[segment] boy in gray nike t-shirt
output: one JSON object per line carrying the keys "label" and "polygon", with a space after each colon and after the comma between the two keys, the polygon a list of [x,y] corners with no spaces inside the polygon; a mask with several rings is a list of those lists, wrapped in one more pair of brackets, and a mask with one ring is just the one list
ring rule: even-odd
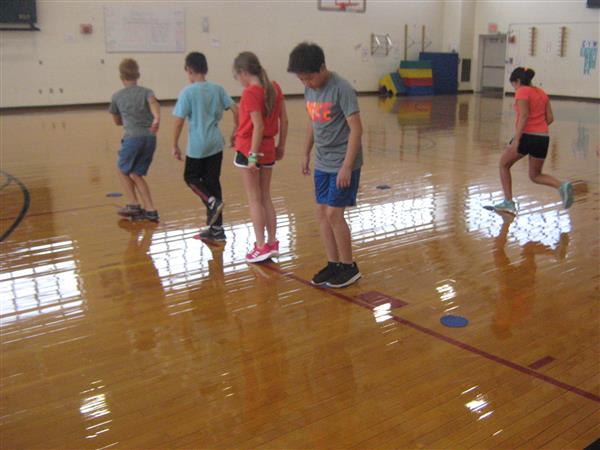
{"label": "boy in gray nike t-shirt", "polygon": [[[112,96],[109,111],[113,116],[115,124],[124,128],[124,132],[118,157],[118,171],[128,202],[125,208],[118,211],[121,216],[130,217],[134,220],[150,220],[157,223],[159,218],[151,196],[149,187],[144,178],[147,174],[156,146],[156,133],[159,127],[160,117],[160,106],[152,90],[137,85],[137,81],[140,76],[138,64],[134,59],[124,59],[119,66],[120,77],[124,87]],[[138,193],[141,198],[143,206],[138,199]]]}
{"label": "boy in gray nike t-shirt", "polygon": [[357,281],[361,276],[357,264],[353,261],[350,230],[344,216],[345,207],[355,206],[362,163],[362,126],[356,93],[349,82],[327,69],[323,51],[318,45],[310,43],[301,43],[294,48],[289,57],[288,72],[294,73],[305,86],[305,98],[309,121],[306,132],[305,148],[302,170],[305,175],[310,174],[310,154],[314,144],[316,148],[314,179],[318,218],[323,242],[327,253],[328,264],[312,278],[313,284],[336,288],[345,287]]}

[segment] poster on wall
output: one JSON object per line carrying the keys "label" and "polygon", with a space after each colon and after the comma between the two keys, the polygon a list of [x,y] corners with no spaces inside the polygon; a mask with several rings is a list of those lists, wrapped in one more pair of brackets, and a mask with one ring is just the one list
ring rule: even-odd
{"label": "poster on wall", "polygon": [[583,65],[583,75],[590,75],[592,70],[596,69],[597,58],[598,48],[598,42],[590,40],[583,40],[580,51],[580,56],[584,58]]}
{"label": "poster on wall", "polygon": [[185,52],[184,9],[179,7],[159,6],[106,6],[104,10],[106,52]]}

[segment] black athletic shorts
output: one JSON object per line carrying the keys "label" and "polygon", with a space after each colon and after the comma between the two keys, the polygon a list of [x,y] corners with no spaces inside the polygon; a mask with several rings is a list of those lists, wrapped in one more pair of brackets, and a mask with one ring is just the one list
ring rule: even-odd
{"label": "black athletic shorts", "polygon": [[[248,164],[248,160],[246,156],[240,152],[236,152],[236,155],[234,161],[234,165],[237,167],[243,168],[247,168]],[[266,164],[257,163],[256,165],[259,169],[260,168],[272,169],[275,164],[275,162],[270,163]]]}
{"label": "black athletic shorts", "polygon": [[525,156],[529,155],[533,157],[541,159],[545,159],[547,155],[549,144],[549,136],[545,136],[528,134],[522,134],[518,149],[518,153]]}

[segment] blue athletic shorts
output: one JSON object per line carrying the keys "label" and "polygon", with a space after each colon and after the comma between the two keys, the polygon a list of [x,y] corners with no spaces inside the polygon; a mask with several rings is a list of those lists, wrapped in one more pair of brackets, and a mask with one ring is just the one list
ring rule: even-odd
{"label": "blue athletic shorts", "polygon": [[127,175],[133,173],[140,176],[145,176],[152,161],[154,152],[156,147],[156,135],[149,135],[145,136],[123,138],[121,148],[118,155],[118,167],[121,172]]}
{"label": "blue athletic shorts", "polygon": [[355,206],[359,185],[361,169],[355,169],[351,175],[351,182],[349,187],[340,189],[336,188],[336,183],[337,173],[331,173],[314,170],[315,195],[317,204],[322,204],[334,207],[344,207]]}

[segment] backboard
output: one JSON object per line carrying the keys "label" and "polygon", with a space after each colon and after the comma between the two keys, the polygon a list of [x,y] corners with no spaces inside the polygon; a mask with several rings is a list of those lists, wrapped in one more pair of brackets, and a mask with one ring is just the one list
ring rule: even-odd
{"label": "backboard", "polygon": [[364,13],[366,10],[366,0],[317,0],[318,4],[318,9],[322,11],[332,11],[347,12]]}

